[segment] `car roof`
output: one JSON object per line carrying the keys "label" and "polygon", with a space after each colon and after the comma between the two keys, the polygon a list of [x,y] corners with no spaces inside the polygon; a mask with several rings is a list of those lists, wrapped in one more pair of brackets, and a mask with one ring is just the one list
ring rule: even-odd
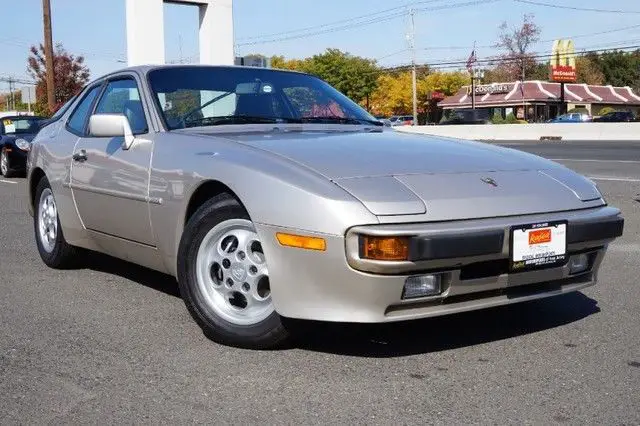
{"label": "car roof", "polygon": [[95,78],[93,81],[101,80],[110,76],[124,72],[136,72],[140,74],[145,75],[153,71],[161,69],[190,68],[201,68],[224,69],[256,69],[270,70],[280,72],[284,72],[296,74],[303,74],[308,75],[310,74],[299,71],[276,68],[266,68],[235,65],[219,65],[197,64],[149,64],[145,65],[138,65],[121,68]]}

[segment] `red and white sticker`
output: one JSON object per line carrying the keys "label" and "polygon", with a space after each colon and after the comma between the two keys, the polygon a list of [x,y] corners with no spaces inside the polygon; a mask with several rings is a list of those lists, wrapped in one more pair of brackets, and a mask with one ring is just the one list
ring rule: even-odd
{"label": "red and white sticker", "polygon": [[557,262],[564,259],[566,254],[566,231],[567,227],[565,223],[560,223],[555,225],[543,226],[535,226],[517,229],[513,230],[512,262],[520,267],[527,266],[543,265]]}

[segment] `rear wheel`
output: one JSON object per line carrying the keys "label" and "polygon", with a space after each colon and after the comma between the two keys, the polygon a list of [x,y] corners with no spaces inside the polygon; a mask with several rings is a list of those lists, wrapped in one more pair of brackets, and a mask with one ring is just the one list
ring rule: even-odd
{"label": "rear wheel", "polygon": [[63,269],[71,267],[75,265],[79,258],[80,253],[79,249],[68,244],[65,239],[61,227],[56,202],[47,178],[43,177],[39,182],[36,189],[35,197],[34,226],[35,235],[38,251],[43,261],[47,266],[58,269]]}
{"label": "rear wheel", "polygon": [[257,349],[269,349],[278,347],[286,341],[289,335],[274,307],[271,296],[268,267],[260,239],[247,213],[237,200],[229,195],[223,194],[208,201],[196,212],[185,227],[178,254],[178,278],[181,294],[190,313],[210,339],[226,345]]}

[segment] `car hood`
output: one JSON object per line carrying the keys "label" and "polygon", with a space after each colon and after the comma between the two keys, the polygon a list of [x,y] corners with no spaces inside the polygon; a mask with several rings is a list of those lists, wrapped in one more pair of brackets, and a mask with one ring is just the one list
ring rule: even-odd
{"label": "car hood", "polygon": [[33,141],[34,137],[35,138],[36,134],[28,133],[24,133],[26,134],[9,135],[5,135],[2,137],[2,141],[5,142],[14,142],[18,139],[23,139],[29,142]]}
{"label": "car hood", "polygon": [[301,133],[271,133],[227,135],[231,139],[287,158],[325,176],[358,199],[373,213],[380,216],[425,214],[430,220],[446,220],[528,214],[579,209],[604,204],[600,194],[592,182],[559,164],[534,155],[485,143],[391,132],[369,133]]}
{"label": "car hood", "polygon": [[231,134],[224,137],[274,153],[311,168],[331,179],[358,177],[387,176],[423,173],[454,173],[536,169],[555,167],[555,163],[515,150],[494,146],[484,143],[401,133],[394,131],[372,133],[356,132],[313,133],[309,132],[286,133]]}

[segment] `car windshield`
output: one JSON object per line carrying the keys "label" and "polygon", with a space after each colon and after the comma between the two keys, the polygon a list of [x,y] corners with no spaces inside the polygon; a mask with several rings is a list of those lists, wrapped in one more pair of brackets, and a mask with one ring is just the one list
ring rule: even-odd
{"label": "car windshield", "polygon": [[311,75],[261,68],[184,66],[155,69],[148,74],[149,83],[168,128],[172,130],[190,127],[229,124],[274,123],[325,123],[348,124],[372,124],[378,126],[383,125],[364,109],[324,81]]}
{"label": "car windshield", "polygon": [[26,117],[11,117],[3,118],[2,122],[4,130],[4,134],[10,135],[21,134],[27,134],[38,133],[40,123],[43,119],[38,117],[39,118],[24,116]]}

